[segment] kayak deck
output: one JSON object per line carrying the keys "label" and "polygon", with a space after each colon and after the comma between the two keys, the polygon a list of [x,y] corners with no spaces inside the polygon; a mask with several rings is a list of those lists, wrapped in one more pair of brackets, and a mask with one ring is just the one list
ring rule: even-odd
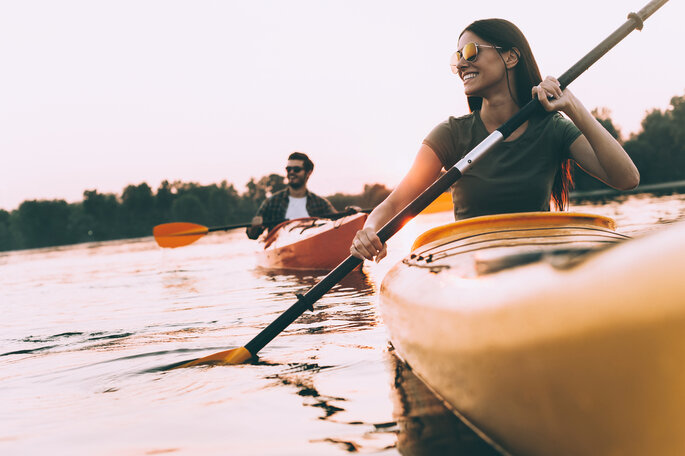
{"label": "kayak deck", "polygon": [[613,219],[586,214],[560,213],[524,213],[520,214],[507,214],[474,218],[434,228],[420,235],[413,244],[411,255],[403,261],[405,265],[432,269],[459,268],[461,277],[472,277],[547,258],[559,266],[563,263],[572,264],[571,258],[578,260],[585,254],[606,248],[629,238],[614,231]]}
{"label": "kayak deck", "polygon": [[624,242],[627,237],[615,232],[610,219],[577,214],[536,213],[482,217],[439,227],[420,235],[411,254],[389,271],[381,285],[379,307],[395,349],[421,379],[452,408],[481,431],[513,454],[684,454],[685,440],[679,429],[685,417],[685,333],[685,224],[656,235]]}

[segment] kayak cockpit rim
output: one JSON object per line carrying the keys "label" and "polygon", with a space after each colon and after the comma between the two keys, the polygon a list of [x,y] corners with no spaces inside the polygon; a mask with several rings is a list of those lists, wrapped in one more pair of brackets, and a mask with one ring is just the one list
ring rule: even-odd
{"label": "kayak cockpit rim", "polygon": [[613,231],[616,227],[615,221],[611,218],[595,214],[572,212],[526,212],[522,213],[515,213],[491,215],[469,218],[433,228],[418,236],[411,247],[412,252],[434,242],[444,242],[448,237],[463,236],[475,233],[482,234],[492,230],[532,228],[539,226],[549,227],[558,226],[594,227]]}

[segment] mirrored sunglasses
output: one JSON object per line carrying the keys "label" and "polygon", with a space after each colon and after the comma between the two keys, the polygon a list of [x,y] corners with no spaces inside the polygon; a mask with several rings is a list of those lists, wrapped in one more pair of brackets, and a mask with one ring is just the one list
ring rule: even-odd
{"label": "mirrored sunglasses", "polygon": [[490,45],[478,44],[474,42],[470,42],[465,45],[461,50],[457,50],[451,57],[450,62],[451,69],[454,74],[458,74],[458,66],[459,62],[462,58],[467,61],[471,62],[475,62],[477,59],[479,51],[479,48],[489,48],[501,50],[502,47]]}

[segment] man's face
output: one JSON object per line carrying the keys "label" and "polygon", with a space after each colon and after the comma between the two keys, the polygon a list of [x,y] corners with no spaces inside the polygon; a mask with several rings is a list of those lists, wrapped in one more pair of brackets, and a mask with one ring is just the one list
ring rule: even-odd
{"label": "man's face", "polygon": [[301,160],[288,160],[286,167],[286,173],[289,186],[294,189],[299,189],[303,187],[306,183],[308,179],[311,172],[305,171],[304,166],[304,162]]}

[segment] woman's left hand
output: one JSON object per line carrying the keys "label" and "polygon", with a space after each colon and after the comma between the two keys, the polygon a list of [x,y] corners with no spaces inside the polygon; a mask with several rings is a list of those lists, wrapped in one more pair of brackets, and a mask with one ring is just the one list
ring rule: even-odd
{"label": "woman's left hand", "polygon": [[559,82],[555,77],[548,76],[537,86],[533,87],[532,92],[533,97],[537,96],[543,108],[548,112],[555,111],[560,111],[565,112],[568,107],[570,106],[572,94],[566,89],[562,90]]}

